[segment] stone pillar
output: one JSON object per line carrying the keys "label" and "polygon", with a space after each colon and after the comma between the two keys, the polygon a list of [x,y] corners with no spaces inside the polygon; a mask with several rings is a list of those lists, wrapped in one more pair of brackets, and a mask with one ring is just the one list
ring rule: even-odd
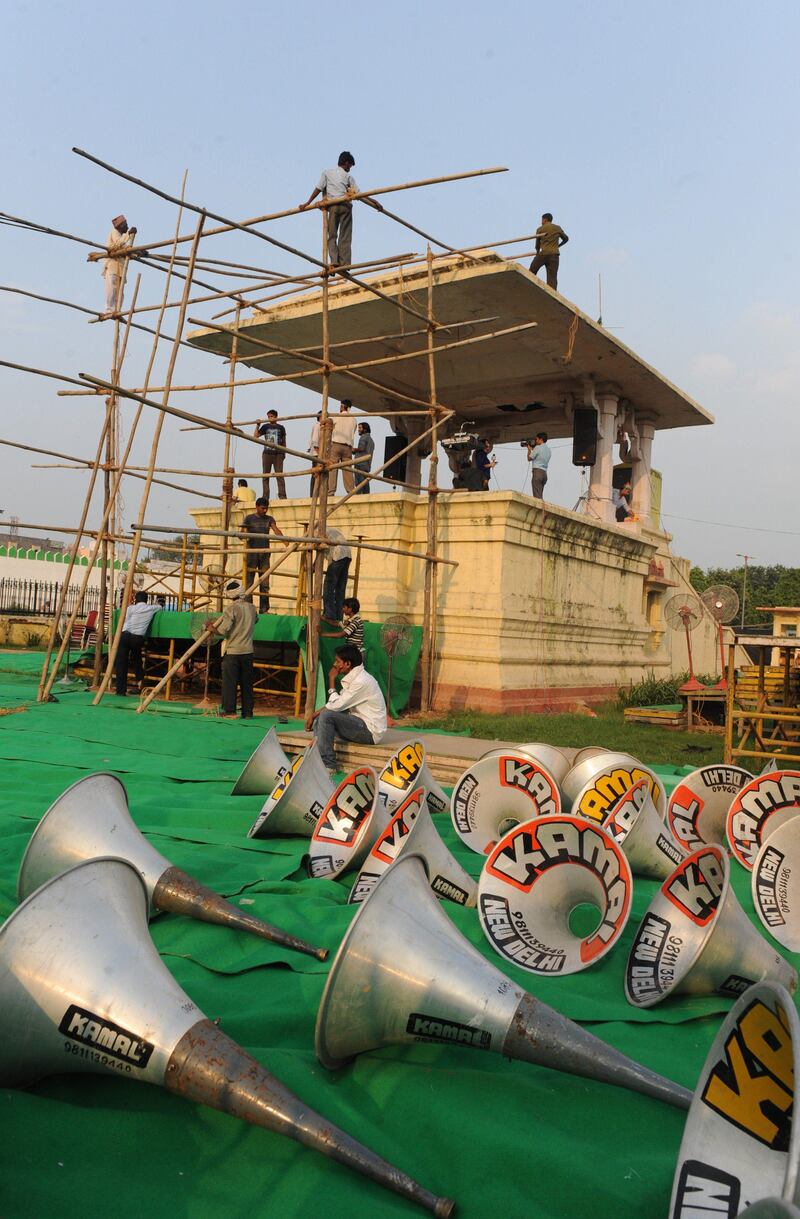
{"label": "stone pillar", "polygon": [[633,454],[632,471],[632,509],[644,526],[651,527],[651,456],[654,427],[652,423],[637,418],[638,430],[638,444]]}
{"label": "stone pillar", "polygon": [[613,447],[616,440],[619,393],[608,389],[598,390],[596,394],[598,413],[598,434],[596,463],[591,469],[587,498],[586,514],[605,523],[612,523],[616,520],[612,501]]}

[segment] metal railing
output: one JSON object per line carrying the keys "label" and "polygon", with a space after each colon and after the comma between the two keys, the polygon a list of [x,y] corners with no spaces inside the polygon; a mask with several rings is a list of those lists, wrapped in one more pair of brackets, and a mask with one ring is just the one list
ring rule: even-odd
{"label": "metal railing", "polygon": [[[61,588],[61,582],[5,577],[0,577],[0,614],[34,617],[46,617],[54,614]],[[99,605],[99,588],[88,587],[80,603],[80,612],[86,615],[93,610],[97,610]],[[72,613],[78,601],[79,587],[68,588],[64,609],[68,613]]]}

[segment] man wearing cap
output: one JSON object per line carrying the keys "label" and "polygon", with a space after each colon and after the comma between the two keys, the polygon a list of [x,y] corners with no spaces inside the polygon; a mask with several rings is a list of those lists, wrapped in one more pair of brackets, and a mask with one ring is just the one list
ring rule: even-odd
{"label": "man wearing cap", "polygon": [[106,243],[108,256],[104,257],[99,251],[94,251],[88,255],[89,261],[96,261],[103,257],[102,273],[106,284],[105,311],[100,315],[102,319],[107,319],[120,310],[122,305],[123,288],[122,284],[126,260],[119,255],[134,244],[137,231],[135,227],[129,228],[125,215],[118,215],[112,221],[112,228]]}
{"label": "man wearing cap", "polygon": [[553,215],[549,212],[542,215],[542,223],[536,231],[536,254],[530,265],[530,270],[535,276],[543,266],[546,271],[547,286],[554,290],[557,289],[558,270],[560,258],[559,249],[570,240],[561,227],[553,222]]}
{"label": "man wearing cap", "polygon": [[[352,204],[347,197],[357,193],[359,188],[350,171],[355,166],[355,159],[351,152],[345,150],[340,154],[337,166],[323,171],[316,187],[307,200],[298,206],[302,209],[307,208],[319,195],[342,200],[327,209],[328,260],[332,267],[348,267],[351,263],[352,223]],[[384,210],[380,203],[366,196],[362,201],[380,211]]]}
{"label": "man wearing cap", "polygon": [[207,630],[212,628],[226,639],[226,647],[222,662],[222,685],[221,718],[232,718],[236,717],[237,687],[241,695],[241,718],[253,718],[253,635],[258,615],[254,605],[245,598],[245,589],[237,580],[226,584],[226,593],[232,600],[218,620],[208,619],[205,624]]}

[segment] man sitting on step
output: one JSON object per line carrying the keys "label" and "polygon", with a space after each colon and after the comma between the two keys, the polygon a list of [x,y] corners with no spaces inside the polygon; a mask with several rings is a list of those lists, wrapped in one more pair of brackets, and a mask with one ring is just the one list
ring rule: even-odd
{"label": "man sitting on step", "polygon": [[363,744],[378,744],[387,731],[387,714],[385,701],[377,680],[364,670],[362,654],[356,644],[347,644],[335,650],[336,660],[329,673],[329,696],[325,707],[314,713],[306,722],[306,729],[314,731],[322,759],[332,776],[338,767],[333,745],[336,738]]}

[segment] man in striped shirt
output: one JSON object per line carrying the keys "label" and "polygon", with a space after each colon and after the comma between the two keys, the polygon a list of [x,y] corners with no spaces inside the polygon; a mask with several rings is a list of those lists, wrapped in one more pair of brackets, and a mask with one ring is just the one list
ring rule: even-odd
{"label": "man in striped shirt", "polygon": [[343,618],[341,626],[328,619],[322,619],[338,629],[327,633],[322,633],[322,637],[329,638],[344,638],[345,642],[354,645],[359,648],[363,659],[365,660],[364,633],[364,624],[360,614],[360,601],[356,598],[346,598],[343,603]]}

